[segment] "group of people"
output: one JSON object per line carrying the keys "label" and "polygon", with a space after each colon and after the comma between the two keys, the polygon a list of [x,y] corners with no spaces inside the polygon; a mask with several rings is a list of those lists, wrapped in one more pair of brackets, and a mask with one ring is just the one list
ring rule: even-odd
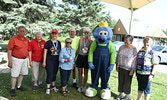
{"label": "group of people", "polygon": [[[51,39],[46,42],[42,38],[42,32],[38,30],[35,34],[35,39],[32,39],[29,43],[29,40],[25,37],[26,31],[25,27],[21,25],[18,29],[18,35],[11,38],[8,44],[8,61],[9,59],[8,65],[11,69],[11,88],[10,92],[11,96],[16,96],[15,86],[16,84],[16,80],[18,77],[18,84],[16,89],[24,91],[28,90],[26,88],[22,86],[23,75],[27,75],[28,73],[28,57],[29,59],[29,64],[32,70],[32,77],[33,85],[32,89],[35,90],[38,88],[42,88],[43,90],[43,86],[42,83],[45,77],[45,69],[47,74],[46,83],[46,94],[49,95],[51,90],[57,92],[58,90],[55,85],[56,77],[58,70],[60,70],[62,93],[65,97],[70,91],[67,88],[68,81],[71,74],[71,71],[73,71],[73,86],[78,89],[78,92],[85,92],[86,90],[86,86],[88,75],[88,63],[87,59],[88,55],[88,51],[92,41],[89,37],[90,32],[90,28],[86,27],[83,33],[84,37],[80,39],[80,38],[76,36],[76,30],[73,28],[71,28],[69,33],[70,37],[65,39],[65,44],[63,48],[62,47],[61,43],[57,38],[59,33],[57,29],[53,29],[51,32]],[[76,76],[75,65],[76,67],[77,65],[79,74],[78,76],[79,78],[79,88],[76,82]],[[82,80],[83,68],[84,70],[84,83],[82,86]],[[76,66],[75,62],[76,61]]]}
{"label": "group of people", "polygon": [[[51,32],[51,39],[46,42],[42,39],[42,32],[38,30],[35,34],[35,39],[30,41],[25,37],[26,31],[25,26],[20,26],[18,29],[18,35],[11,38],[8,44],[8,65],[11,69],[11,88],[10,92],[11,96],[16,96],[15,86],[18,77],[18,83],[16,88],[17,90],[26,91],[27,89],[22,86],[23,75],[28,75],[28,57],[29,59],[29,64],[32,69],[32,74],[33,88],[31,89],[35,90],[38,88],[43,88],[42,82],[45,76],[45,69],[47,74],[46,83],[46,94],[49,95],[51,90],[57,92],[58,90],[55,85],[56,77],[58,70],[60,70],[60,74],[62,91],[62,95],[65,96],[70,92],[67,88],[68,81],[72,70],[73,76],[73,86],[77,88],[77,91],[81,93],[86,91],[86,85],[88,77],[88,71],[89,67],[88,62],[88,57],[89,49],[91,45],[92,41],[89,37],[91,31],[89,27],[84,28],[83,33],[84,37],[80,39],[80,38],[76,36],[76,30],[73,28],[71,28],[69,33],[70,37],[65,39],[65,46],[63,47],[60,42],[57,38],[59,33],[57,29],[53,29]],[[120,93],[117,98],[119,100],[123,99],[123,92],[125,95],[124,100],[130,100],[129,94],[131,93],[131,84],[133,75],[136,70],[138,85],[138,96],[137,100],[141,100],[142,95],[143,91],[145,95],[145,100],[148,100],[150,96],[150,92],[151,84],[153,78],[155,74],[154,66],[155,64],[155,58],[154,51],[151,49],[152,41],[150,38],[145,38],[143,41],[144,45],[138,53],[136,47],[132,45],[133,39],[132,35],[126,35],[124,40],[124,44],[120,47],[116,57],[116,70],[118,73],[118,90]],[[75,66],[78,67],[78,71],[79,87],[77,86],[76,81],[76,73]],[[82,79],[83,72],[85,77]]]}

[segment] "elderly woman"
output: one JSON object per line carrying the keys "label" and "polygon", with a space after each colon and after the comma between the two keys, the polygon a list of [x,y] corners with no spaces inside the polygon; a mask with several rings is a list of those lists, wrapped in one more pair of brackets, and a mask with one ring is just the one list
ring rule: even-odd
{"label": "elderly woman", "polygon": [[136,46],[135,48],[132,44],[133,40],[133,37],[130,35],[126,35],[124,39],[124,45],[122,45],[119,49],[116,60],[116,70],[118,73],[118,90],[120,93],[117,98],[119,100],[123,98],[123,93],[125,93],[126,94],[124,98],[124,100],[130,100],[129,94],[131,93],[131,84],[134,71],[136,67],[136,61],[137,51]]}
{"label": "elderly woman", "polygon": [[[46,94],[48,95],[50,94],[50,90],[53,90],[53,91],[57,92],[58,90],[55,86],[56,76],[58,71],[59,63],[59,55],[61,48],[61,42],[57,40],[58,32],[58,30],[54,29],[53,29],[51,33],[51,40],[48,40],[45,45],[44,54],[43,63],[43,67],[47,68],[46,69],[47,75],[46,83],[47,85]],[[51,89],[50,88],[50,87],[51,83],[52,85]]]}
{"label": "elderly woman", "polygon": [[72,41],[71,38],[67,38],[65,41],[65,47],[63,48],[62,49],[60,53],[59,59],[60,65],[59,64],[60,69],[60,73],[61,81],[62,92],[63,96],[67,96],[66,92],[67,93],[71,92],[67,89],[67,83],[68,85],[69,78],[71,74],[71,70],[73,69],[74,60],[75,58],[75,54],[74,50],[71,46]]}
{"label": "elderly woman", "polygon": [[156,63],[155,56],[154,52],[151,47],[152,43],[152,39],[150,38],[146,38],[143,40],[144,46],[145,47],[142,47],[141,51],[140,49],[137,55],[137,73],[138,89],[138,96],[137,100],[141,100],[142,94],[144,91],[144,100],[149,100],[151,87],[152,80],[155,73],[154,66]]}
{"label": "elderly woman", "polygon": [[[79,85],[78,92],[82,93],[81,92],[85,93],[86,89],[86,85],[88,77],[88,67],[89,69],[88,64],[88,53],[90,46],[92,42],[92,41],[93,40],[89,39],[90,29],[89,27],[86,27],[83,32],[84,37],[79,40],[79,45],[77,50],[77,54],[75,55],[78,55],[76,63],[76,67],[78,67],[79,76],[78,74],[79,80]],[[82,87],[82,78],[83,68],[84,70],[84,82]]]}
{"label": "elderly woman", "polygon": [[[44,48],[45,42],[46,41],[42,39],[42,33],[41,31],[37,31],[35,35],[35,39],[31,40],[31,43],[30,41],[28,49],[29,51],[29,65],[31,66],[32,70],[32,80],[34,83],[33,88],[31,89],[36,90],[39,85],[40,88],[44,88],[42,86],[42,82],[45,76],[45,68],[42,67],[43,55]],[[39,75],[39,81],[37,85],[38,77]]]}

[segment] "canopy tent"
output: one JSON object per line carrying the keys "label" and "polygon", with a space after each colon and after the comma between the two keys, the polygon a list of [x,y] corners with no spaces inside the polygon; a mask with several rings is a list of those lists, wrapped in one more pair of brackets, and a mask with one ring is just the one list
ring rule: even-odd
{"label": "canopy tent", "polygon": [[134,11],[140,8],[145,5],[150,3],[151,2],[156,0],[100,0],[100,1],[109,3],[124,7],[125,8],[132,10],[131,11],[131,17],[129,27],[129,35],[131,31],[131,27],[133,16],[133,11]]}

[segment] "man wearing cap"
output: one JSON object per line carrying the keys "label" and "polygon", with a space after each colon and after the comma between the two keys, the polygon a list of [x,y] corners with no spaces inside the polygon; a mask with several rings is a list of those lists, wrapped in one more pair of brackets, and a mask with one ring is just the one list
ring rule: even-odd
{"label": "man wearing cap", "polygon": [[[35,90],[37,89],[37,87],[42,88],[43,88],[42,86],[42,82],[45,76],[45,69],[43,66],[42,68],[43,54],[45,42],[46,41],[42,39],[42,33],[41,31],[37,31],[35,34],[35,39],[31,40],[31,43],[30,41],[28,49],[29,51],[29,65],[31,66],[32,70],[32,80],[34,83],[34,84],[32,89]],[[37,85],[38,77],[39,75],[39,81]]]}
{"label": "man wearing cap", "polygon": [[[73,41],[71,45],[75,52],[75,55],[78,47],[79,41],[80,38],[76,36],[76,30],[73,28],[71,28],[69,33],[70,35],[70,37],[72,40]],[[74,64],[73,67],[73,87],[78,88],[78,87],[76,83],[76,72]]]}
{"label": "man wearing cap", "polygon": [[18,35],[13,37],[9,40],[8,47],[8,67],[12,68],[11,69],[11,88],[10,92],[11,96],[16,96],[15,87],[17,79],[16,81],[17,77],[18,79],[18,84],[16,89],[19,90],[24,91],[28,90],[22,86],[23,75],[27,75],[28,73],[28,58],[27,60],[28,54],[28,46],[29,40],[25,37],[23,36],[26,34],[26,30],[24,26],[20,26],[18,29],[18,33],[19,33]]}
{"label": "man wearing cap", "polygon": [[[46,69],[47,75],[46,83],[47,85],[46,94],[49,95],[50,95],[50,90],[52,90],[56,92],[59,90],[55,87],[56,75],[58,71],[59,63],[59,55],[61,48],[61,42],[57,40],[58,32],[58,30],[57,29],[53,29],[51,33],[51,40],[48,40],[45,45],[44,50],[43,63],[43,67],[47,68]],[[52,85],[51,87],[50,89],[50,85]]]}

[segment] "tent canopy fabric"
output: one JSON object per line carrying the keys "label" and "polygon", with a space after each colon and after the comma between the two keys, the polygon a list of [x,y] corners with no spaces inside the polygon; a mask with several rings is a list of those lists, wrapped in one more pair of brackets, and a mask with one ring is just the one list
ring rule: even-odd
{"label": "tent canopy fabric", "polygon": [[158,38],[163,39],[167,39],[167,35],[159,28],[157,28],[151,32],[147,34],[146,33],[146,37]]}
{"label": "tent canopy fabric", "polygon": [[[136,9],[140,8],[145,5],[150,3],[151,2],[155,0],[100,0],[100,1],[109,3],[117,5],[128,9],[131,9],[131,6],[133,9],[134,10],[138,10]],[[132,2],[132,5],[131,4],[130,2]]]}

